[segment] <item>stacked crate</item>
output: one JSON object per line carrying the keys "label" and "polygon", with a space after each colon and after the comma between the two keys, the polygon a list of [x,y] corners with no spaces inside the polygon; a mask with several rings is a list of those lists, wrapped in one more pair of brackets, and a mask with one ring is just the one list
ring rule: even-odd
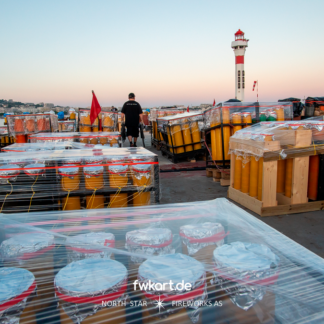
{"label": "stacked crate", "polygon": [[222,102],[204,112],[204,126],[205,138],[208,148],[206,152],[207,156],[206,163],[206,168],[214,168],[215,164],[220,168],[225,169],[230,167],[229,142],[230,137],[240,130],[261,121],[277,121],[292,120],[293,116],[293,112],[292,103],[288,102],[272,103],[261,103],[257,102],[253,103],[249,102]]}
{"label": "stacked crate", "polygon": [[324,147],[324,122],[306,121],[300,122],[263,122],[259,124],[238,132],[230,139],[231,165],[231,171],[229,197],[262,216],[267,216],[321,209],[324,205],[324,163],[323,159]]}
{"label": "stacked crate", "polygon": [[[158,159],[156,155],[142,148],[134,149],[112,148],[107,149],[103,146],[72,142],[64,142],[62,147],[54,146],[53,150],[45,150],[40,143],[24,144],[29,147],[27,151],[21,148],[0,154],[0,208],[3,213],[53,210],[70,210],[88,208],[123,207],[145,205],[159,202],[159,172]],[[81,149],[65,149],[68,148],[75,148],[75,145],[80,145]]]}
{"label": "stacked crate", "polygon": [[160,118],[168,116],[172,116],[185,112],[185,108],[180,108],[162,107],[160,108],[152,108],[150,111],[150,115],[149,117],[152,124],[151,141],[153,146],[157,148],[158,149],[160,149],[160,141],[163,141],[163,137],[158,128],[157,123],[157,119]]}
{"label": "stacked crate", "polygon": [[26,143],[29,136],[42,132],[58,132],[58,119],[56,115],[49,113],[45,114],[34,114],[12,115],[7,115],[8,132],[9,136],[14,136],[15,142],[20,143]]}
{"label": "stacked crate", "polygon": [[160,144],[162,152],[170,157],[175,164],[180,158],[195,158],[196,156],[204,153],[204,148],[202,145],[201,130],[203,118],[203,113],[182,113],[177,115],[157,118],[157,128],[161,138]]}

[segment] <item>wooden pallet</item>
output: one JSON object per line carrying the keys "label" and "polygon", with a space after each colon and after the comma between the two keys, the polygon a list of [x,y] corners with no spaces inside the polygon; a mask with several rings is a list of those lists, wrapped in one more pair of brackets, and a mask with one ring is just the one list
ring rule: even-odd
{"label": "wooden pallet", "polygon": [[242,192],[229,186],[228,197],[236,202],[263,217],[266,216],[273,216],[289,214],[307,212],[311,211],[324,210],[324,201],[319,201],[302,203],[298,204],[289,204],[272,206],[264,207],[261,201],[246,194],[242,193]]}
{"label": "wooden pallet", "polygon": [[220,182],[220,185],[223,186],[229,186],[230,184],[230,169],[224,169],[226,170],[211,168],[207,168],[206,171],[206,176],[209,177],[213,177],[213,181],[216,182]]}
{"label": "wooden pallet", "polygon": [[[308,188],[309,156],[294,157],[293,160],[291,197],[287,197],[282,193],[277,193],[277,170],[278,160],[272,160],[268,161],[264,159],[262,177],[262,197],[261,201],[238,190],[234,189],[235,157],[233,152],[231,155],[231,168],[230,187],[228,193],[228,197],[233,200],[253,211],[261,216],[268,216],[288,214],[307,211],[322,210],[324,207],[324,201],[308,202],[307,192]],[[237,140],[233,141],[232,141],[231,149],[243,149],[249,152],[254,152],[260,156],[266,151],[277,150],[277,144],[267,144],[277,142],[263,142],[257,143],[249,141]],[[294,148],[309,146],[311,143],[311,131],[307,130],[298,130],[292,133],[295,137]]]}

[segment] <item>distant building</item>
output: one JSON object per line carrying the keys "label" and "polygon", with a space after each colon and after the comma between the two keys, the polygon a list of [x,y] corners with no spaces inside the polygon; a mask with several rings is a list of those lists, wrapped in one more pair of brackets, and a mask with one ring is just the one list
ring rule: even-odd
{"label": "distant building", "polygon": [[9,99],[8,102],[13,103],[13,99]]}
{"label": "distant building", "polygon": [[44,107],[49,108],[53,108],[54,106],[54,104],[52,103],[46,103],[45,102]]}
{"label": "distant building", "polygon": [[35,104],[33,103],[25,103],[26,106],[35,106]]}

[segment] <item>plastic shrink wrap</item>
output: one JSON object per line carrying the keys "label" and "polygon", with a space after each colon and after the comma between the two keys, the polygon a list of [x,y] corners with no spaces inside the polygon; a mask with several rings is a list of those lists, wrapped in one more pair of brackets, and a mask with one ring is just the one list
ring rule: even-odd
{"label": "plastic shrink wrap", "polygon": [[[306,204],[311,201],[317,201],[324,200],[324,161],[323,157],[324,151],[324,121],[313,119],[306,119],[301,121],[263,122],[241,130],[235,133],[230,140],[230,151],[232,160],[230,198],[242,202],[243,196],[231,189],[239,191],[262,202],[262,206],[251,198],[249,205],[244,205],[250,208],[254,201],[258,206],[267,207],[285,205]],[[260,214],[260,210],[253,210]]]}
{"label": "plastic shrink wrap", "polygon": [[14,137],[8,135],[8,127],[6,126],[1,126],[0,129],[0,146],[2,151],[3,149],[3,148],[14,142]]}
{"label": "plastic shrink wrap", "polygon": [[116,147],[121,147],[122,145],[121,134],[118,132],[96,132],[98,133],[90,132],[73,132],[69,133],[41,133],[29,136],[29,140],[31,143],[56,142],[76,142],[88,144],[99,144],[107,146]]}
{"label": "plastic shrink wrap", "polygon": [[229,148],[229,141],[230,137],[240,130],[246,128],[255,123],[267,121],[279,121],[292,120],[293,116],[293,104],[290,102],[277,102],[273,103],[269,102],[264,103],[262,102],[222,102],[204,112],[204,129],[206,138],[206,142],[209,148],[211,160],[207,160],[207,164],[215,162],[225,168],[227,167],[230,161]]}
{"label": "plastic shrink wrap", "polygon": [[7,152],[0,154],[0,209],[2,213],[41,211],[52,210],[67,210],[122,207],[147,205],[159,202],[159,166],[157,156],[143,148],[116,148],[108,146],[97,145],[72,142],[51,142],[49,143],[36,143],[16,144],[9,146]]}
{"label": "plastic shrink wrap", "polygon": [[56,323],[159,323],[321,323],[324,319],[324,260],[223,198],[211,201],[115,209],[103,209],[76,211],[51,211],[43,213],[0,215],[0,253],[2,265],[0,269],[0,323]]}
{"label": "plastic shrink wrap", "polygon": [[66,121],[58,121],[58,124],[59,132],[76,132],[76,124],[75,120],[68,120]]}
{"label": "plastic shrink wrap", "polygon": [[198,112],[196,113],[189,113],[185,112],[177,115],[164,117],[159,117],[156,119],[158,131],[162,137],[162,143],[161,150],[172,155],[185,153],[189,152],[202,150],[202,144],[201,131],[203,118],[203,114]]}
{"label": "plastic shrink wrap", "polygon": [[13,136],[15,142],[20,143],[24,143],[28,142],[28,136],[34,134],[41,132],[54,132],[58,131],[58,119],[56,115],[51,113],[43,114],[35,114],[13,115],[7,115],[7,119],[9,136]]}
{"label": "plastic shrink wrap", "polygon": [[112,132],[117,131],[118,123],[118,114],[117,112],[105,111],[101,111],[101,112],[98,117],[94,122],[95,123],[91,124],[90,115],[90,109],[79,109],[79,131],[82,132],[97,132],[102,130],[104,132]]}
{"label": "plastic shrink wrap", "polygon": [[150,111],[149,119],[152,123],[152,140],[158,142],[162,140],[163,140],[163,136],[160,133],[158,129],[157,123],[157,119],[163,117],[172,116],[183,113],[187,110],[184,108],[177,108],[173,107],[175,108],[152,108]]}

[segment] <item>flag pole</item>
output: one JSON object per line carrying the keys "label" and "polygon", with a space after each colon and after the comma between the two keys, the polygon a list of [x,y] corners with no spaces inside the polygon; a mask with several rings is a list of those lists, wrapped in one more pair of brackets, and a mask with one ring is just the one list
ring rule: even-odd
{"label": "flag pole", "polygon": [[258,101],[258,79],[257,81],[257,103]]}

